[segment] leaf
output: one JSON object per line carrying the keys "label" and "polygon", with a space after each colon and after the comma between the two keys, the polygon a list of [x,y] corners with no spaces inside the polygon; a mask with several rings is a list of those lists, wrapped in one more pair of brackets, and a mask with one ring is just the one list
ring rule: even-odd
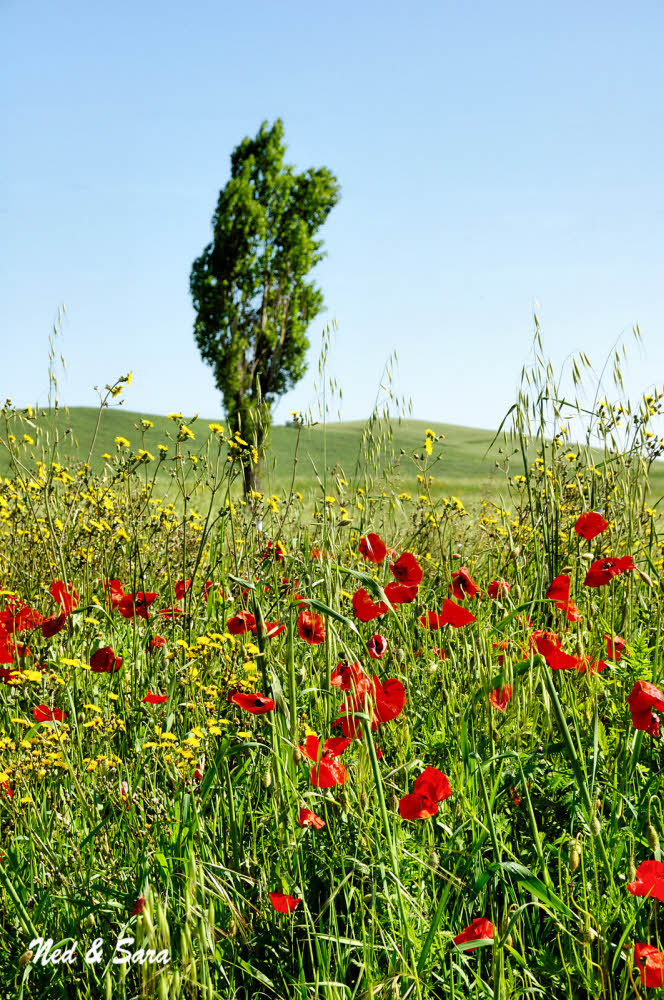
{"label": "leaf", "polygon": [[317,599],[310,598],[305,602],[308,606],[324,615],[337,621],[352,630],[358,637],[360,634],[353,621],[328,606],[328,605]]}

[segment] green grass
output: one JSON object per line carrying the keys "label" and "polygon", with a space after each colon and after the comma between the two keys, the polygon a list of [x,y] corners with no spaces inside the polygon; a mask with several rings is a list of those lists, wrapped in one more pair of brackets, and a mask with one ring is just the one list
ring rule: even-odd
{"label": "green grass", "polygon": [[[498,452],[499,440],[489,452],[495,431],[422,421],[404,420],[393,424],[391,440],[386,440],[384,427],[379,428],[380,442],[374,442],[379,452],[377,460],[379,470],[390,468],[404,451],[390,485],[416,495],[423,490],[416,478],[417,471],[409,457],[414,451],[422,454],[426,428],[430,428],[445,437],[441,450],[441,459],[433,471],[435,479],[430,488],[433,496],[457,496],[469,507],[484,497],[496,497],[505,485],[504,471],[496,465],[504,458]],[[349,480],[367,464],[362,445],[366,423],[355,421],[316,426],[302,430],[295,473],[295,488],[304,493],[318,491],[317,478],[325,479],[325,470],[340,469]],[[177,425],[166,417],[126,410],[119,406],[102,410],[97,437],[90,462],[97,473],[103,468],[102,454],[116,454],[115,437],[120,436],[129,440],[134,451],[142,446],[156,456],[158,443],[170,443],[167,435],[173,436]],[[95,431],[99,411],[91,408],[73,407],[59,412],[54,423],[60,437],[59,456],[62,464],[87,458]],[[263,464],[263,487],[268,492],[282,493],[288,490],[292,481],[297,429],[289,426],[275,426],[271,429],[267,451]],[[207,425],[220,418],[199,418],[191,427],[196,436],[196,441],[186,443],[188,450],[196,454],[211,435]],[[664,463],[656,463],[651,478],[653,502],[664,495]],[[170,485],[170,475],[164,470],[158,475],[157,482],[163,493]],[[6,453],[0,453],[0,474],[8,475],[8,462]],[[152,420],[154,427],[144,432],[139,429],[140,418]],[[47,415],[42,420],[48,425],[51,418]]]}

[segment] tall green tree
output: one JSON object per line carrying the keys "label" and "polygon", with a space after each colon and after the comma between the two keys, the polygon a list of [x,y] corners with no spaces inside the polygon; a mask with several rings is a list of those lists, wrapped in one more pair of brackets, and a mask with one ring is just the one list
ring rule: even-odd
{"label": "tall green tree", "polygon": [[[315,237],[341,195],[337,179],[327,168],[309,169],[299,174],[283,162],[286,150],[282,120],[278,119],[272,126],[264,122],[255,138],[245,138],[231,153],[231,178],[220,192],[213,220],[213,240],[193,263],[189,284],[196,313],[194,336],[203,360],[212,367],[232,431],[239,430],[244,440],[258,448],[259,454],[270,424],[272,404],[300,380],[306,370],[307,328],[323,308],[323,294],[306,276],[323,257],[323,242]],[[247,456],[244,467],[245,491],[260,488],[260,465],[253,465]]]}

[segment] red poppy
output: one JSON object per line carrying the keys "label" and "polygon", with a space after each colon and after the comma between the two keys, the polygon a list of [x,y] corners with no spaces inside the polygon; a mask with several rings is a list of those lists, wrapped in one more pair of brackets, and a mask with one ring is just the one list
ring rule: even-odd
{"label": "red poppy", "polygon": [[490,582],[487,591],[490,598],[495,599],[499,598],[503,592],[506,593],[511,589],[511,585],[502,579],[498,579]]}
{"label": "red poppy", "polygon": [[325,558],[330,558],[330,555],[327,551],[319,549],[315,547],[310,550],[310,554],[311,558],[320,561]]}
{"label": "red poppy", "polygon": [[325,641],[326,633],[325,625],[322,616],[315,613],[309,610],[302,610],[297,618],[298,635],[310,645],[316,645],[321,644]]}
{"label": "red poppy", "polygon": [[366,676],[359,663],[348,664],[344,663],[339,663],[332,673],[330,679],[331,685],[338,687],[343,691],[353,690],[357,695],[371,691],[371,680]]}
{"label": "red poppy", "polygon": [[97,649],[92,655],[90,659],[91,670],[96,673],[101,673],[106,672],[111,673],[120,669],[122,662],[122,658],[115,655],[113,649],[109,646],[105,646]]}
{"label": "red poppy", "polygon": [[423,572],[416,557],[411,552],[404,552],[396,562],[389,566],[398,583],[406,586],[419,587],[423,576]]}
{"label": "red poppy", "polygon": [[499,689],[495,689],[489,694],[489,699],[492,706],[502,713],[505,709],[512,696],[512,689],[511,685],[505,685]]}
{"label": "red poppy", "polygon": [[256,715],[266,713],[274,710],[275,706],[275,702],[271,699],[259,693],[252,694],[239,692],[234,692],[228,695],[228,702],[235,704],[242,709]]}
{"label": "red poppy", "polygon": [[131,912],[131,915],[140,915],[143,911],[145,906],[146,900],[144,896],[139,896],[136,902],[134,907]]}
{"label": "red poppy", "polygon": [[[494,933],[494,929],[492,923],[485,918],[475,918],[472,923],[453,939],[456,945],[461,945],[468,942],[493,939]],[[475,947],[463,950],[470,952],[476,951]]]}
{"label": "red poppy", "polygon": [[[273,638],[279,635],[285,631],[286,626],[277,622],[264,622],[264,634],[266,638]],[[256,632],[256,627],[252,631]]]}
{"label": "red poppy", "polygon": [[155,694],[150,691],[149,690],[147,694],[142,700],[142,702],[152,705],[162,704],[168,700],[168,696]]}
{"label": "red poppy", "polygon": [[62,580],[53,580],[49,592],[55,601],[60,605],[62,610],[65,614],[69,614],[72,610],[78,606],[79,598],[79,594],[75,587],[71,584],[66,585]]}
{"label": "red poppy", "polygon": [[266,549],[262,555],[263,560],[273,555],[276,561],[283,561],[286,550],[284,544],[279,540],[275,543],[268,541]]}
{"label": "red poppy", "polygon": [[655,738],[659,736],[659,718],[653,710],[664,711],[664,693],[656,685],[639,679],[635,684],[627,701],[629,705],[634,728],[647,732]]}
{"label": "red poppy", "polygon": [[190,589],[192,582],[192,578],[186,578],[186,579],[177,581],[175,585],[175,598],[178,600],[182,600],[184,597],[186,592]]}
{"label": "red poppy", "polygon": [[51,710],[47,705],[39,705],[33,709],[32,713],[35,720],[40,723],[50,721],[55,721],[62,722],[66,719],[67,714],[58,708]]}
{"label": "red poppy", "polygon": [[107,595],[112,608],[117,608],[122,599],[125,595],[119,580],[114,578],[115,579],[107,579],[103,581],[104,588],[107,592]]}
{"label": "red poppy", "polygon": [[41,625],[42,634],[44,638],[50,638],[60,632],[66,623],[69,617],[67,612],[63,611],[58,614],[50,616],[44,619]]}
{"label": "red poppy", "polygon": [[451,796],[451,789],[448,778],[436,768],[428,766],[416,780],[413,786],[414,790],[401,798],[399,804],[399,811],[402,818],[407,820],[426,819],[438,813],[439,803]]}
{"label": "red poppy", "polygon": [[277,912],[285,914],[293,912],[302,900],[299,898],[295,898],[289,895],[277,892],[270,892],[270,898],[272,905]]}
{"label": "red poppy", "polygon": [[315,787],[326,788],[345,783],[348,779],[348,773],[344,765],[335,758],[341,755],[350,744],[350,738],[333,737],[325,741],[321,749],[318,736],[309,735],[305,742],[305,746],[299,746],[301,753],[314,762],[314,766],[311,770],[310,775],[311,784]]}
{"label": "red poppy", "polygon": [[298,822],[301,827],[308,826],[312,826],[316,829],[322,829],[326,824],[322,819],[309,809],[301,808],[299,812]]}
{"label": "red poppy", "polygon": [[536,631],[531,634],[530,643],[545,660],[548,666],[554,670],[560,670],[579,669],[583,663],[583,659],[564,652],[559,638],[556,634],[549,632]]}
{"label": "red poppy", "polygon": [[176,606],[172,606],[157,610],[157,614],[162,618],[168,620],[174,620],[184,615],[184,610]]}
{"label": "red poppy", "polygon": [[651,897],[664,902],[664,863],[654,860],[646,860],[640,864],[636,870],[636,881],[627,884],[628,891],[633,895]]}
{"label": "red poppy", "polygon": [[623,573],[631,571],[635,569],[634,563],[632,557],[628,555],[620,558],[609,557],[595,561],[591,565],[587,573],[584,581],[584,585],[592,588],[603,586],[609,583],[612,578]]}
{"label": "red poppy", "polygon": [[578,535],[588,541],[593,539],[608,528],[608,521],[600,514],[596,512],[587,512],[580,515],[575,524],[575,530]]}
{"label": "red poppy", "polygon": [[388,610],[387,606],[384,602],[376,603],[364,588],[360,588],[354,594],[352,600],[353,611],[356,617],[363,622],[368,622],[373,620],[386,614]]}
{"label": "red poppy", "polygon": [[478,594],[482,595],[475,581],[470,576],[467,568],[463,566],[457,571],[452,574],[453,583],[448,588],[457,600],[463,600],[466,598],[472,599]]}
{"label": "red poppy", "polygon": [[429,612],[419,618],[419,621],[422,626],[429,629],[438,629],[444,625],[448,624],[455,628],[459,628],[476,621],[475,617],[471,612],[457,604],[452,600],[445,598],[443,604],[443,608],[440,614]]}
{"label": "red poppy", "polygon": [[159,635],[154,635],[150,640],[148,646],[153,649],[162,647],[166,645],[167,641],[165,638]]}
{"label": "red poppy", "polygon": [[[213,581],[208,579],[202,588],[203,599],[207,601],[211,590],[213,586]],[[219,587],[219,595],[223,600],[223,590]]]}
{"label": "red poppy", "polygon": [[388,640],[380,634],[375,634],[367,641],[367,647],[370,657],[376,659],[381,659],[386,652],[388,647]]}
{"label": "red poppy", "polygon": [[4,625],[6,633],[13,634],[28,630],[32,630],[40,626],[45,618],[37,611],[25,605],[20,605],[14,602],[8,609],[0,613],[0,623]]}
{"label": "red poppy", "polygon": [[137,615],[146,620],[149,618],[148,608],[157,599],[157,592],[137,592],[125,594],[117,605],[118,611],[126,618],[132,618]]}
{"label": "red poppy", "polygon": [[579,673],[587,672],[591,674],[595,673],[599,673],[606,669],[608,665],[606,661],[602,660],[594,660],[589,657],[585,657],[578,666]]}
{"label": "red poppy", "polygon": [[617,663],[619,662],[623,653],[627,647],[626,641],[622,637],[614,636],[612,640],[609,635],[605,634],[604,636],[606,644],[607,653],[607,657]]}
{"label": "red poppy", "polygon": [[418,591],[418,586],[409,586],[394,582],[390,582],[385,586],[384,590],[386,597],[392,605],[398,605],[412,602],[417,597]]}
{"label": "red poppy", "polygon": [[13,798],[13,791],[8,781],[4,781],[1,786],[9,798]]}
{"label": "red poppy", "polygon": [[400,715],[406,703],[406,697],[404,685],[397,679],[391,677],[382,684],[376,675],[373,679],[375,696],[374,701],[374,709],[372,721],[372,730],[377,730],[380,724],[390,721]]}
{"label": "red poppy", "polygon": [[387,547],[378,534],[370,533],[365,537],[360,538],[358,549],[359,553],[369,562],[376,564],[380,564],[385,558],[387,554]]}
{"label": "red poppy", "polygon": [[581,620],[581,616],[575,603],[571,601],[569,596],[570,586],[570,579],[569,575],[561,574],[554,579],[545,593],[546,598],[552,600],[556,607],[560,610],[566,613],[567,621],[574,622]]}
{"label": "red poppy", "polygon": [[642,985],[649,989],[664,986],[664,952],[658,950],[646,943],[635,943],[634,952],[634,960],[640,971]]}
{"label": "red poppy", "polygon": [[242,635],[249,631],[254,631],[256,627],[256,620],[254,615],[247,611],[241,611],[228,619],[226,625],[228,632],[232,635]]}

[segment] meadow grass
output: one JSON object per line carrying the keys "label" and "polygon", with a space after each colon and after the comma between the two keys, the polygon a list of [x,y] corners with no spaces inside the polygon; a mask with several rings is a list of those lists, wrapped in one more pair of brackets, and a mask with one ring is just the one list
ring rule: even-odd
{"label": "meadow grass", "polygon": [[[658,903],[628,890],[642,861],[659,861],[662,815],[657,693],[636,729],[627,701],[637,681],[662,681],[661,616],[664,543],[648,478],[661,448],[651,430],[662,398],[646,396],[629,412],[599,401],[591,408],[565,403],[549,368],[539,362],[528,372],[502,439],[503,482],[469,513],[430,483],[432,473],[445,482],[447,440],[411,424],[407,452],[419,491],[408,498],[381,465],[389,432],[375,420],[361,465],[330,472],[356,429],[327,427],[316,463],[320,485],[310,503],[285,476],[282,496],[241,497],[236,487],[252,448],[215,430],[191,449],[198,425],[177,417],[137,438],[136,416],[115,410],[103,432],[131,443],[99,442],[109,458],[83,463],[67,455],[55,410],[43,416],[5,408],[2,439],[11,463],[0,494],[3,671],[0,690],[0,996],[26,998],[179,997],[353,1000],[357,998],[621,998],[646,995],[634,945],[652,945],[655,982],[660,931]],[[114,944],[126,935],[140,948],[169,953],[169,964],[112,964]],[[31,942],[41,936],[77,951],[71,964],[37,964]],[[599,585],[585,586],[589,566],[605,557],[629,557],[635,564]],[[400,555],[412,552],[423,578],[407,593],[396,588]],[[574,530],[580,514],[601,511],[608,526],[590,541]],[[572,603],[544,596],[555,578],[567,579]],[[330,737],[349,735],[319,758],[308,736]],[[385,655],[372,660],[366,644],[375,633],[387,640]],[[313,812],[325,826],[300,825],[302,808]],[[471,612],[468,623],[445,624],[461,607]],[[425,768],[435,768],[443,778],[417,782]],[[168,450],[159,464],[158,446],[168,428]],[[468,432],[466,453],[485,444]],[[625,639],[621,657],[605,637]],[[274,908],[292,898],[290,913]]]}

